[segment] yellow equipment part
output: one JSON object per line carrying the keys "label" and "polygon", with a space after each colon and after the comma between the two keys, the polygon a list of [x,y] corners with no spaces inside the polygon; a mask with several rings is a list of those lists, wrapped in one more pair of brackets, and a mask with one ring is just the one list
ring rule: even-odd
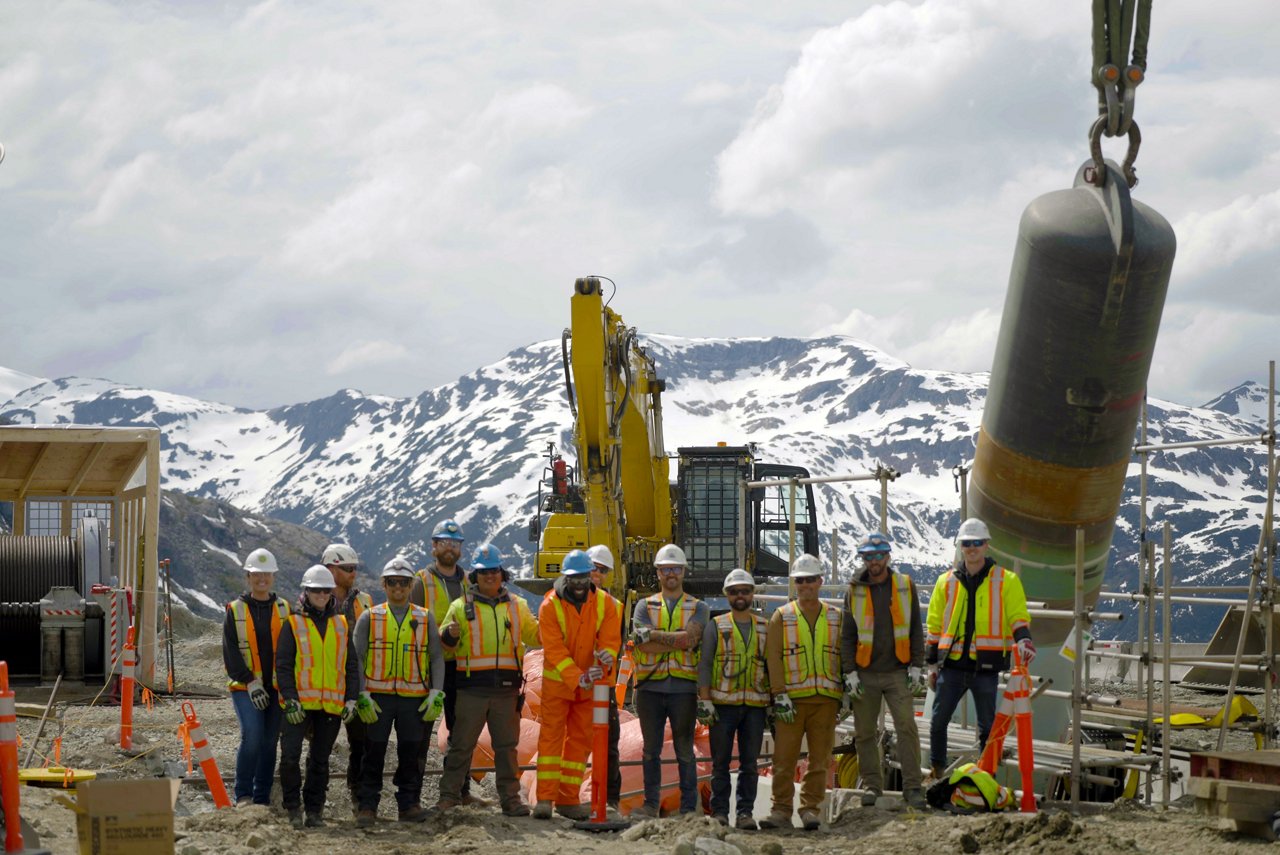
{"label": "yellow equipment part", "polygon": [[[1220,728],[1227,710],[1225,705],[1212,717],[1207,719],[1195,713],[1179,713],[1171,715],[1169,719],[1170,727],[1176,729],[1213,729]],[[1227,723],[1233,723],[1244,717],[1256,718],[1259,712],[1254,704],[1245,697],[1237,695],[1232,702]],[[1125,798],[1134,798],[1137,792],[1139,772],[1133,769],[1128,776],[1123,794]],[[1143,732],[1138,730],[1134,738],[1134,754],[1140,754],[1143,742]],[[1260,751],[1263,743],[1262,733],[1254,733],[1256,746]],[[1153,725],[1163,725],[1163,717],[1153,718]]]}
{"label": "yellow equipment part", "polygon": [[20,783],[32,786],[66,788],[71,788],[81,782],[96,779],[97,772],[91,770],[77,769],[71,769],[59,766],[48,766],[50,767],[20,769],[18,775]]}
{"label": "yellow equipment part", "polygon": [[857,787],[860,775],[860,767],[856,752],[851,752],[840,755],[836,768],[836,783],[839,788],[848,789],[853,789]]}

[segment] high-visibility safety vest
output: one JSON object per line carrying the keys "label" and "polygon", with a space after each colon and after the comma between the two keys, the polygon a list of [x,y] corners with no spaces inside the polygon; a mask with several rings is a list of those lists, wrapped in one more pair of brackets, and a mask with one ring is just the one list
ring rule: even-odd
{"label": "high-visibility safety vest", "polygon": [[[1021,628],[1029,629],[1030,620],[1023,587],[1017,575],[994,564],[975,593],[975,620],[974,637],[970,642],[969,657],[977,661],[978,670],[1002,670],[1006,665],[1014,633]],[[927,645],[937,647],[939,659],[959,660],[963,652],[968,592],[959,575],[968,572],[961,567],[943,574],[938,578],[929,604]]]}
{"label": "high-visibility safety vest", "polygon": [[537,623],[522,597],[508,593],[505,601],[492,604],[461,597],[453,601],[446,613],[444,624],[458,624],[460,635],[455,651],[459,669],[469,675],[475,672],[498,670],[522,671],[522,663],[526,644],[537,644]]}
{"label": "high-visibility safety vest", "polygon": [[336,715],[341,714],[344,704],[348,627],[345,617],[334,614],[329,620],[329,627],[322,638],[313,619],[304,614],[294,614],[289,619],[296,642],[295,679],[300,705],[306,710],[319,710]]}
{"label": "high-visibility safety vest", "polygon": [[[914,601],[914,588],[911,579],[902,573],[892,572],[890,576],[892,587],[890,599],[890,614],[892,622],[895,655],[900,663],[909,664],[911,659],[910,640],[912,606]],[[868,586],[864,585],[852,585],[851,613],[855,621],[855,628],[862,627],[868,628],[865,640],[859,634],[855,662],[859,669],[870,666],[875,618],[873,600]]]}
{"label": "high-visibility safety vest", "polygon": [[[620,619],[617,600],[602,591],[590,591],[581,608],[567,602],[553,589],[545,598],[539,612],[540,637],[544,651],[544,687],[565,697],[591,691],[579,688],[578,682],[583,672],[594,663],[594,654],[597,649],[615,650],[620,644]],[[568,612],[572,612],[573,621],[569,620]]]}
{"label": "high-visibility safety vest", "polygon": [[347,601],[344,605],[343,614],[346,615],[349,606],[350,611],[350,615],[347,615],[350,626],[354,626],[355,621],[365,612],[373,608],[373,600],[371,594],[361,591],[357,591],[354,597],[349,597]]}
{"label": "high-visibility safety vest", "polygon": [[953,788],[950,798],[951,804],[960,809],[970,811],[1002,811],[1015,808],[1016,804],[1012,791],[1008,788],[1000,785],[992,775],[971,762],[957,768],[948,778],[948,782]]}
{"label": "high-visibility safety vest", "polygon": [[[231,611],[238,649],[244,661],[257,680],[262,680],[263,674],[261,653],[258,649],[256,630],[249,605],[242,599],[237,599],[227,604]],[[278,596],[274,598],[270,630],[273,648],[270,654],[274,659],[274,649],[282,626],[291,614],[288,603],[282,598]],[[245,691],[248,687],[243,683],[228,679],[228,686],[231,691]]]}
{"label": "high-visibility safety vest", "polygon": [[715,623],[719,641],[713,662],[713,681],[709,691],[714,704],[766,707],[770,700],[765,649],[767,623],[763,615],[751,614],[751,639],[743,637],[741,626],[734,619],[733,613],[729,612],[716,616]]}
{"label": "high-visibility safety vest", "polygon": [[[417,571],[416,577],[422,583],[424,594],[421,606],[431,612],[436,621],[437,627],[443,626],[445,617],[452,603],[446,583],[430,567]],[[462,596],[466,597],[470,589],[467,574],[459,567],[456,571],[460,580]],[[453,660],[456,656],[456,650],[444,648],[444,660]]]}
{"label": "high-visibility safety vest", "polygon": [[783,629],[783,662],[787,694],[794,699],[812,696],[821,696],[840,699],[842,695],[839,642],[841,630],[842,613],[838,606],[823,604],[812,632],[807,621],[799,611],[797,603],[793,601],[779,608]]}
{"label": "high-visibility safety vest", "polygon": [[427,694],[430,677],[429,641],[427,635],[428,613],[426,609],[410,604],[403,618],[398,622],[385,603],[369,609],[369,642],[364,671],[366,690],[372,693],[392,694],[407,697],[422,697]]}
{"label": "high-visibility safety vest", "polygon": [[[697,682],[698,649],[680,650],[663,653],[647,653],[637,647],[634,652],[636,671],[635,679],[637,688],[650,680],[660,680],[669,677]],[[646,598],[645,603],[653,629],[668,632],[683,631],[692,621],[700,601],[684,593],[673,610],[666,609],[663,595],[659,593]]]}

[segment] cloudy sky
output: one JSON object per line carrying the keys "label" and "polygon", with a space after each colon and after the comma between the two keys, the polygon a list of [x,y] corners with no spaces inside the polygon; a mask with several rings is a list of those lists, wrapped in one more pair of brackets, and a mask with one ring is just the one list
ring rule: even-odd
{"label": "cloudy sky", "polygon": [[[0,7],[0,263],[0,365],[39,376],[93,375],[256,408],[306,400],[346,387],[403,396],[440,384],[565,327],[573,278],[596,272],[619,282],[614,306],[640,330],[686,336],[854,335],[922,368],[989,370],[1020,212],[1038,194],[1071,186],[1095,107],[1089,79],[1089,3],[1009,0],[767,3],[719,0],[621,2],[284,2],[38,2]],[[1152,395],[1197,404],[1249,377],[1265,381],[1266,361],[1277,356],[1275,277],[1280,264],[1280,53],[1274,50],[1280,12],[1274,0],[1155,3],[1147,80],[1136,95],[1143,136],[1136,196],[1170,219],[1180,244],[1151,382]]]}

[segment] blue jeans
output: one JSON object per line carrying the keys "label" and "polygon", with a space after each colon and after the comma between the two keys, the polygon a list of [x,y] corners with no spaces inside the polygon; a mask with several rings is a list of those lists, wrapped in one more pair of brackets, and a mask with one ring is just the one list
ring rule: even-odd
{"label": "blue jeans", "polygon": [[679,775],[680,801],[680,813],[691,813],[698,809],[697,772],[693,741],[697,697],[695,693],[667,693],[640,689],[633,693],[643,739],[643,754],[644,804],[656,810],[661,803],[662,766],[661,759],[666,726],[669,719]]}
{"label": "blue jeans", "polygon": [[269,688],[270,702],[266,710],[258,710],[253,706],[247,691],[232,691],[231,698],[241,732],[241,740],[237,750],[234,789],[235,801],[251,797],[254,804],[269,805],[277,758],[277,745],[281,728],[282,714],[276,691]]}
{"label": "blue jeans", "polygon": [[738,815],[753,815],[758,783],[757,760],[761,748],[766,719],[765,708],[743,705],[716,705],[718,718],[710,729],[710,749],[712,757],[711,799],[710,803],[712,815],[728,816],[731,790],[730,765],[736,736],[739,757],[736,802]]}
{"label": "blue jeans", "polygon": [[930,762],[933,767],[942,768],[947,765],[947,728],[954,713],[966,692],[971,692],[976,713],[980,747],[984,747],[994,721],[999,680],[997,671],[971,671],[942,667],[938,674],[930,724]]}

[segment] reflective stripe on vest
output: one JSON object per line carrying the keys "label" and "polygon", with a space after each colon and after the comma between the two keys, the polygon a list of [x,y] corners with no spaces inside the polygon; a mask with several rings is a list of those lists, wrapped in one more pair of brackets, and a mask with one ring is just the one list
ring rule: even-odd
{"label": "reflective stripe on vest", "polygon": [[508,595],[507,604],[508,615],[505,619],[498,619],[498,607],[483,603],[473,603],[474,618],[469,621],[469,648],[465,656],[465,668],[468,675],[474,672],[505,669],[521,671],[521,632],[520,615],[515,596]]}
{"label": "reflective stripe on vest", "polygon": [[[909,617],[912,612],[912,586],[909,578],[903,574],[895,572],[891,574],[892,592],[890,598],[890,615],[892,621],[895,655],[899,662],[907,665],[911,659]],[[871,628],[864,642],[859,631],[855,662],[860,669],[870,666],[875,620],[873,598],[869,594],[868,585],[855,585],[852,589],[852,611],[857,628],[866,627]]]}
{"label": "reflective stripe on vest", "polygon": [[[634,653],[636,668],[635,677],[637,687],[651,680],[660,680],[669,677],[697,682],[698,651],[695,649],[662,653],[646,653],[637,647]],[[659,593],[646,598],[645,603],[651,623],[654,629],[666,632],[682,631],[692,620],[699,601],[683,593],[674,610],[666,610],[663,596]]]}
{"label": "reflective stripe on vest", "polygon": [[[257,680],[262,680],[261,656],[257,644],[256,630],[248,604],[243,599],[238,599],[228,604],[233,616],[233,627],[236,634],[237,645],[242,658]],[[290,615],[290,609],[286,601],[278,596],[274,599],[270,630],[273,656],[281,627]],[[233,691],[247,690],[247,686],[243,683],[228,679],[228,688]]]}
{"label": "reflective stripe on vest", "polygon": [[839,699],[843,694],[840,679],[839,644],[841,621],[841,610],[835,606],[824,604],[812,633],[806,620],[799,612],[796,602],[792,601],[779,608],[783,625],[784,637],[783,661],[787,693],[794,699],[816,695]]}
{"label": "reflective stripe on vest", "polygon": [[769,699],[765,645],[768,624],[763,616],[752,614],[751,629],[753,636],[750,642],[742,636],[741,628],[731,613],[725,613],[714,618],[719,641],[713,663],[713,683],[710,689],[711,700],[717,704],[767,707]]}
{"label": "reflective stripe on vest", "polygon": [[328,631],[321,637],[317,626],[308,615],[291,615],[290,621],[297,644],[295,664],[295,680],[300,703],[304,709],[319,710],[336,715],[341,713],[344,705],[345,679],[348,627],[345,617],[336,614],[330,618]]}
{"label": "reflective stripe on vest", "polygon": [[[371,594],[358,590],[354,597],[349,600],[351,613],[349,620],[350,625],[354,627],[354,623],[364,612],[373,608],[373,602]],[[346,610],[344,607],[344,615]]]}
{"label": "reflective stripe on vest", "polygon": [[[572,647],[569,643],[567,625],[562,598],[553,590],[546,596],[551,600],[566,648]],[[562,673],[569,665],[574,664],[572,656],[568,656],[559,663],[547,663],[543,673],[544,678],[563,683]],[[599,632],[605,621],[606,605],[605,597],[610,595],[598,591],[587,594],[596,598],[596,620],[593,635]]]}
{"label": "reflective stripe on vest", "polygon": [[964,809],[993,811],[1004,810],[1013,806],[1014,802],[1011,790],[1001,786],[993,776],[972,763],[967,763],[954,770],[948,780],[955,788],[952,793],[952,803]]}
{"label": "reflective stripe on vest", "polygon": [[430,675],[430,664],[427,631],[428,612],[423,608],[410,604],[403,618],[398,622],[384,603],[369,610],[369,643],[365,666],[365,689],[372,693],[392,694],[408,697],[422,697],[427,694]]}
{"label": "reflective stripe on vest", "polygon": [[[982,650],[1003,654],[1008,649],[1012,631],[1008,637],[1004,632],[1004,588],[1007,570],[994,565],[975,593],[977,600],[987,599],[985,609],[980,601],[975,609],[974,636],[971,640],[969,656],[975,659]],[[946,603],[939,636],[937,642],[941,658],[959,659],[963,652],[964,624],[969,592],[959,580],[958,571],[952,570],[949,575],[946,586]]]}
{"label": "reflective stripe on vest", "polygon": [[[443,625],[445,615],[452,601],[445,582],[429,568],[417,572],[417,576],[423,585],[424,595],[422,606],[432,613],[438,627]],[[461,594],[464,598],[469,591],[470,586],[466,575],[459,566],[457,570],[461,585]],[[457,652],[454,648],[444,647],[443,654],[446,661],[455,659]]]}

